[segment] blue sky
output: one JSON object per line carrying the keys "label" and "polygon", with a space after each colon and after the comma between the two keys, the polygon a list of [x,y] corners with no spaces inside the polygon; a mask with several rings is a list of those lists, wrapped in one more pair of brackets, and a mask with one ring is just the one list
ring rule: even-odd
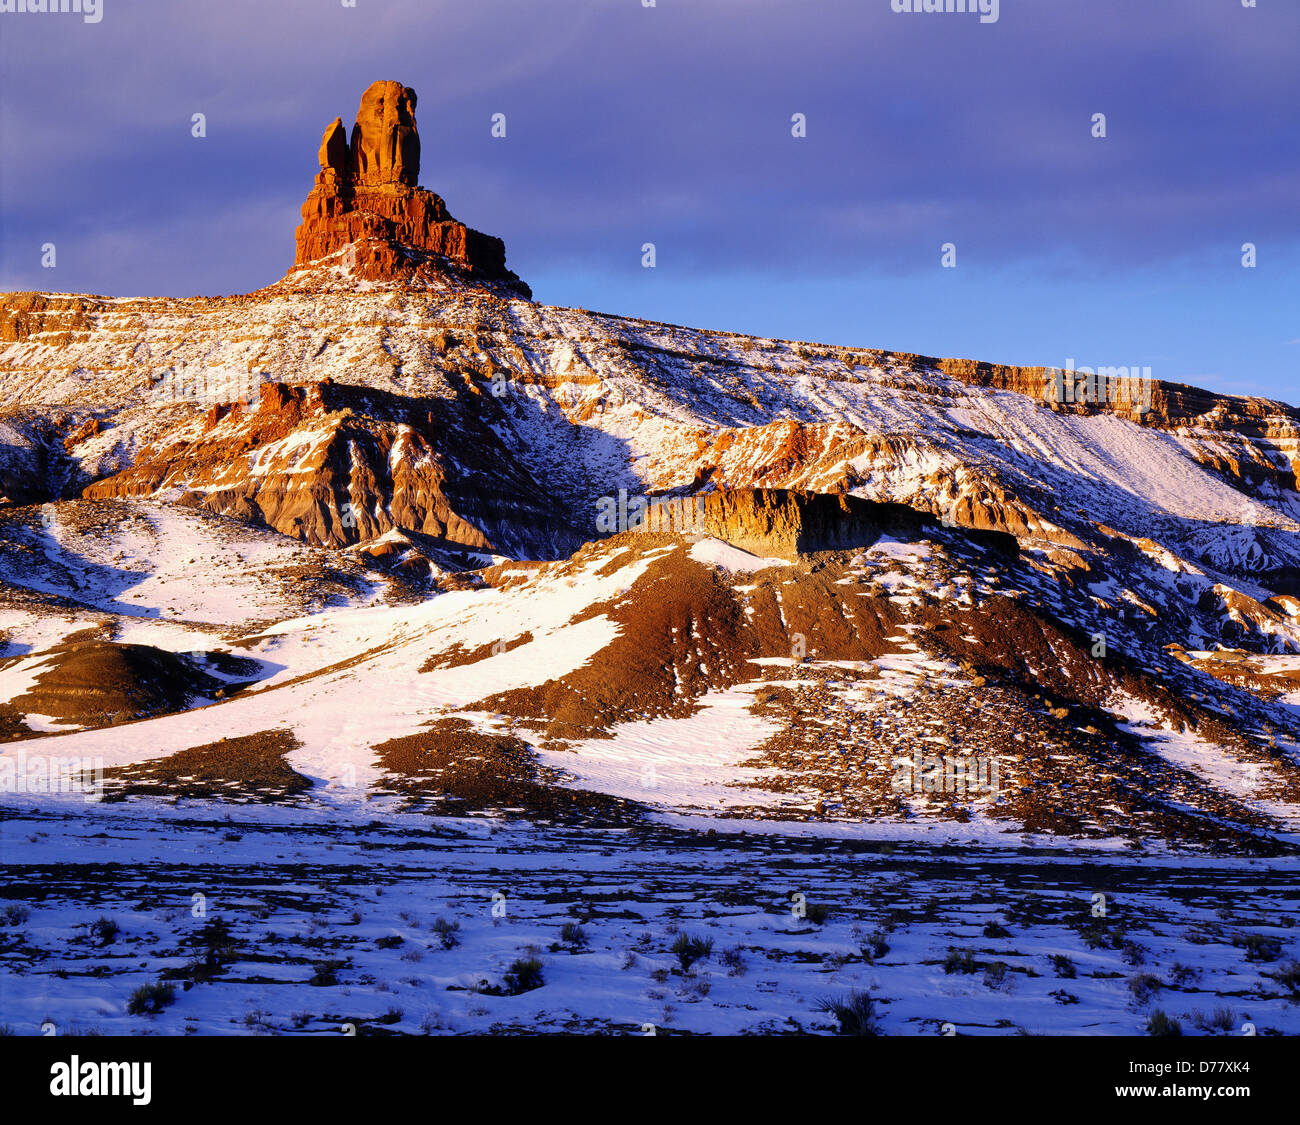
{"label": "blue sky", "polygon": [[[418,90],[423,185],[442,194],[455,217],[506,240],[508,260],[541,301],[759,334],[1027,364],[1147,365],[1158,378],[1300,402],[1300,6],[1295,0],[1119,0],[1001,0],[997,23],[962,14],[895,14],[889,0],[593,0],[356,0],[225,0],[221,3],[103,0],[103,19],[90,25],[74,14],[0,13],[0,288],[131,294],[243,293],[279,278],[291,263],[299,207],[311,186],[322,128],[337,115],[349,123],[369,82],[394,78]],[[506,114],[507,138],[491,138],[491,114]],[[56,243],[57,268],[40,268],[44,242]],[[657,268],[641,268],[641,245],[656,244]],[[1242,243],[1257,245],[1258,266],[1242,269]],[[941,245],[956,244],[957,267],[941,268]],[[807,137],[791,136],[791,114],[806,114]],[[1107,138],[1091,136],[1093,113],[1106,113]],[[194,112],[206,114],[207,137],[190,136]]]}

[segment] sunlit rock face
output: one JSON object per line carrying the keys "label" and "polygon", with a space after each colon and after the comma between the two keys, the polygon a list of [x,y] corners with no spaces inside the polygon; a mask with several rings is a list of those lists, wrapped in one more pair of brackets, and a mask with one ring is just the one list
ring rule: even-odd
{"label": "sunlit rock face", "polygon": [[499,239],[474,230],[453,219],[441,197],[418,186],[421,147],[415,120],[416,91],[391,80],[373,83],[363,95],[349,141],[341,117],[326,127],[318,154],[319,168],[314,186],[302,208],[303,221],[296,233],[295,270],[341,256],[341,266],[354,277],[370,280],[413,280],[443,273],[513,296],[532,297],[529,288],[505,266],[505,244]]}

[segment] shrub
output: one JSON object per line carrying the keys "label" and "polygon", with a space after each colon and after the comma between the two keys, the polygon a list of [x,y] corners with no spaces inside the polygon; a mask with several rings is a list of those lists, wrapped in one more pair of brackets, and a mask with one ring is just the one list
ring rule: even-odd
{"label": "shrub", "polygon": [[155,982],[137,987],[130,996],[127,1008],[128,1014],[137,1015],[155,1015],[175,1001],[175,987],[169,983]]}
{"label": "shrub", "polygon": [[9,926],[16,926],[24,923],[30,918],[30,912],[28,908],[17,904],[7,904],[0,912],[0,923]]}
{"label": "shrub", "polygon": [[210,954],[197,958],[187,963],[180,971],[170,970],[164,972],[164,976],[199,983],[210,981],[220,975],[224,966]]}
{"label": "shrub", "polygon": [[456,921],[450,921],[440,916],[433,924],[431,928],[434,933],[439,934],[443,949],[451,949],[459,944],[459,935],[460,923]]}
{"label": "shrub", "polygon": [[1002,989],[1008,981],[1009,965],[1003,961],[995,961],[987,966],[983,975],[983,984],[992,989]]}
{"label": "shrub", "polygon": [[120,926],[113,920],[106,916],[102,916],[89,926],[89,934],[98,940],[101,945],[107,945],[112,943],[120,932]]}
{"label": "shrub", "polygon": [[959,972],[966,974],[973,974],[977,968],[973,955],[968,951],[959,951],[955,949],[950,949],[943,963],[944,973],[951,974]]}
{"label": "shrub", "polygon": [[1131,965],[1136,966],[1141,965],[1145,963],[1145,951],[1143,947],[1135,942],[1131,941],[1126,941],[1121,948],[1121,953],[1126,962]]}
{"label": "shrub", "polygon": [[561,930],[561,940],[565,943],[577,947],[585,947],[588,942],[588,935],[582,926],[578,923],[571,921],[565,923]]}
{"label": "shrub", "polygon": [[541,961],[533,957],[516,959],[510,966],[504,975],[505,990],[508,995],[518,995],[542,987],[544,983]]}
{"label": "shrub", "polygon": [[823,999],[818,1005],[818,1010],[833,1015],[839,1024],[839,1034],[855,1036],[876,1036],[880,1034],[875,1011],[875,1002],[868,992],[854,991],[844,997]]}
{"label": "shrub", "polygon": [[711,990],[711,981],[706,977],[691,977],[685,983],[682,990],[683,999],[698,1000],[707,996]]}
{"label": "shrub", "polygon": [[1248,934],[1234,938],[1234,945],[1245,950],[1247,960],[1253,962],[1271,962],[1277,960],[1281,954],[1282,946],[1280,939],[1257,934]]}
{"label": "shrub", "polygon": [[346,962],[338,960],[324,960],[313,963],[313,976],[308,981],[309,986],[324,987],[338,985],[338,971],[344,967]]}
{"label": "shrub", "polygon": [[1094,949],[1105,948],[1112,944],[1112,938],[1103,923],[1093,923],[1080,929],[1080,936],[1087,948]]}
{"label": "shrub", "polygon": [[1052,954],[1051,960],[1054,971],[1058,977],[1072,979],[1076,977],[1077,973],[1075,964],[1069,956],[1062,954]]}
{"label": "shrub", "polygon": [[678,937],[672,945],[671,950],[677,957],[683,972],[687,971],[696,961],[706,958],[711,954],[713,946],[713,938],[702,938],[691,936],[683,932]]}
{"label": "shrub", "polygon": [[1300,996],[1300,961],[1293,960],[1284,965],[1275,973],[1267,974],[1277,981],[1281,985],[1293,994]]}
{"label": "shrub", "polygon": [[728,974],[732,976],[743,976],[747,970],[747,965],[740,945],[723,951],[720,955],[720,963],[728,970]]}
{"label": "shrub", "polygon": [[181,970],[168,970],[163,975],[168,978],[187,980],[200,983],[214,979],[224,970],[225,966],[235,960],[238,944],[230,934],[229,924],[217,917],[208,922],[193,935],[185,940],[187,945],[198,947],[201,953]]}
{"label": "shrub", "polygon": [[888,953],[890,948],[884,931],[877,929],[865,938],[860,948],[863,959],[869,964],[874,964],[876,960]]}
{"label": "shrub", "polygon": [[1202,1030],[1214,1032],[1231,1033],[1236,1025],[1236,1017],[1233,1011],[1225,1006],[1218,1007],[1208,1018],[1203,1012],[1197,1012],[1193,1014],[1193,1021],[1196,1027]]}
{"label": "shrub", "polygon": [[1128,982],[1128,986],[1138,1004],[1144,1004],[1158,991],[1164,986],[1159,977],[1149,973],[1143,973],[1131,977]]}
{"label": "shrub", "polygon": [[1145,1030],[1149,1036],[1164,1037],[1180,1037],[1182,1033],[1181,1024],[1161,1010],[1156,1009],[1147,1022]]}
{"label": "shrub", "polygon": [[1177,986],[1183,986],[1197,979],[1200,975],[1200,969],[1181,963],[1174,963],[1169,972],[1171,983]]}
{"label": "shrub", "polygon": [[237,943],[230,933],[230,924],[220,918],[215,918],[204,924],[192,940],[191,944],[197,945],[206,950],[212,959],[224,963],[234,959]]}
{"label": "shrub", "polygon": [[983,936],[987,938],[1005,938],[1011,936],[1011,931],[996,921],[991,921],[985,925],[983,932]]}

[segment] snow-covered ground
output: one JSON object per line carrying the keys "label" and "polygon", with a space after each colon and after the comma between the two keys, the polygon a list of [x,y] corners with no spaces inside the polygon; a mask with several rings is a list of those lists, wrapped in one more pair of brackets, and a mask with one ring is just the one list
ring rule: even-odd
{"label": "snow-covered ground", "polygon": [[760,771],[739,765],[777,726],[752,714],[754,685],[707,693],[698,701],[699,711],[686,718],[635,721],[617,726],[610,737],[581,740],[562,751],[538,750],[541,763],[565,771],[570,784],[681,812],[712,810],[718,812],[760,804],[779,805],[774,795],[741,786],[762,776]]}
{"label": "snow-covered ground", "polygon": [[[845,568],[755,555],[715,538],[696,539],[631,610],[621,599],[674,548],[553,558],[542,518],[520,517],[513,483],[481,509],[552,563],[510,570],[500,539],[474,556],[503,573],[471,579],[436,564],[424,598],[380,570],[367,548],[407,549],[413,525],[335,553],[169,501],[268,478],[310,494],[335,416],[233,453],[195,487],[132,502],[74,501],[5,511],[0,546],[0,734],[0,780],[44,756],[123,768],[230,741],[286,735],[284,765],[306,777],[305,795],[283,804],[221,804],[160,793],[102,804],[0,784],[0,1021],[17,1031],[266,1032],[562,1030],[774,1032],[833,1029],[825,1000],[868,991],[886,1033],[1139,1032],[1158,1007],[1191,1032],[1300,1032],[1295,842],[1300,603],[1267,585],[1300,563],[1300,503],[1276,470],[1297,447],[1290,414],[1258,403],[1248,429],[1046,409],[1036,395],[973,385],[916,358],[703,331],[448,290],[341,285],[309,294],[281,286],[241,301],[94,301],[71,343],[56,321],[0,347],[0,403],[15,410],[3,434],[25,489],[37,433],[19,414],[66,411],[67,427],[50,436],[51,496],[127,467],[143,449],[202,438],[208,402],[158,402],[158,383],[185,371],[295,384],[331,379],[393,400],[373,410],[396,434],[380,469],[410,468],[412,403],[463,399],[509,461],[577,531],[590,532],[594,498],[718,487],[804,488],[896,503],[1018,535],[1020,553],[983,554],[954,528],[872,542]],[[538,786],[624,798],[642,806],[619,828],[483,814],[442,820],[384,793],[380,748],[449,722],[469,726],[462,759],[497,737],[546,771]],[[754,632],[706,638],[692,605],[607,724],[567,741],[552,737],[530,696],[570,676],[583,692],[618,673],[615,642],[645,635],[690,566],[714,568],[707,588]],[[60,719],[53,683],[70,648],[132,645],[189,661],[219,684],[152,715],[124,706],[96,730]],[[1016,815],[872,786],[916,748],[1009,755],[1004,783],[1029,794]],[[677,694],[712,640],[735,675],[688,699]],[[129,1011],[133,990],[162,982],[175,991],[156,1016]],[[1214,649],[1248,647],[1249,698]],[[469,447],[453,426],[436,452],[453,468]],[[671,714],[651,712],[655,675],[673,682]],[[1095,673],[1146,693],[1089,696]],[[521,988],[511,963],[536,958],[539,987]],[[846,651],[879,624],[878,647],[849,659]],[[679,938],[701,941],[695,961],[672,950]],[[104,686],[80,681],[60,699]]]}
{"label": "snow-covered ground", "polygon": [[[0,931],[0,1021],[16,1034],[300,1034],[509,1032],[764,1033],[830,1032],[838,1026],[822,1001],[869,993],[882,1033],[897,1035],[1054,1033],[1139,1035],[1157,1008],[1178,1020],[1186,1034],[1300,1033],[1297,862],[1118,855],[1099,866],[1095,855],[815,843],[769,834],[544,829],[488,818],[444,822],[388,811],[238,808],[202,802],[86,806],[73,797],[34,802],[9,797],[0,808],[0,847],[8,864]],[[172,988],[157,1014],[129,1012],[135,990],[158,983]],[[707,950],[686,967],[674,946],[694,938]],[[537,978],[509,974],[535,959]]]}

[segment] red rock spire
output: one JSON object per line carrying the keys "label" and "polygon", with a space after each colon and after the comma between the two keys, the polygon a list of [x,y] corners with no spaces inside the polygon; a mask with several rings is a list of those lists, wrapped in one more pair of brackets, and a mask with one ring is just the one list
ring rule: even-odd
{"label": "red rock spire", "polygon": [[346,250],[350,270],[367,279],[406,280],[432,273],[451,274],[509,295],[531,298],[530,289],[506,268],[504,242],[454,221],[440,196],[419,187],[420,144],[415,119],[416,93],[396,81],[374,82],[363,95],[348,144],[342,118],[336,118],[324,131],[318,155],[320,168],[314,186],[302,208],[303,221],[296,231],[296,269]]}

